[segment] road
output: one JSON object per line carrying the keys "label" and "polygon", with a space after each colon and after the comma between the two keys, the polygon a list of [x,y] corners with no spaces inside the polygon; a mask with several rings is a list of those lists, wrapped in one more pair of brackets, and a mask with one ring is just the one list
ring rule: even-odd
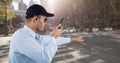
{"label": "road", "polygon": [[[71,43],[59,46],[58,50],[52,62],[53,63],[119,63],[120,61],[120,32],[118,31],[113,31],[109,32],[102,32],[88,33],[84,33],[80,34],[82,33],[65,34],[63,36],[71,37],[76,36],[82,35],[86,36],[85,39],[86,40],[82,43],[75,42],[71,42]],[[2,40],[4,39],[2,39],[3,37],[0,37],[0,63],[7,63],[8,61],[7,56],[8,58],[9,47],[9,43],[10,37],[5,37],[3,38],[5,39],[5,38],[9,41]]]}
{"label": "road", "polygon": [[[72,43],[60,46],[59,45],[59,49],[52,63],[120,63],[120,32],[116,31],[117,32],[100,32],[96,33],[84,34],[86,37],[84,42],[82,43],[72,42]],[[77,33],[76,35],[78,35]]]}

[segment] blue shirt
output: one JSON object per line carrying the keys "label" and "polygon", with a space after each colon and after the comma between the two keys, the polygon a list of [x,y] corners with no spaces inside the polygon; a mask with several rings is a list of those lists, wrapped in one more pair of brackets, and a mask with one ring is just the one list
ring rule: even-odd
{"label": "blue shirt", "polygon": [[57,50],[57,46],[60,45],[65,44],[71,42],[70,38],[58,37],[60,38],[55,39],[54,37],[45,35],[41,35],[37,34],[31,30],[28,26],[25,25],[23,28],[19,29],[13,34],[10,45],[9,56],[9,63],[51,63],[52,60]]}

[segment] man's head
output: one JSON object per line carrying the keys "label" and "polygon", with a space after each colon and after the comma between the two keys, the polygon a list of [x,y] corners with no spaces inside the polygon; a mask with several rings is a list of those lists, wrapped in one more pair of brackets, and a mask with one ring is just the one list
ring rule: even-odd
{"label": "man's head", "polygon": [[39,33],[39,32],[44,30],[44,28],[47,23],[46,20],[47,22],[47,17],[50,17],[55,16],[53,14],[49,13],[41,6],[37,4],[35,4],[31,6],[27,9],[26,14],[27,23],[26,21],[27,24],[34,32]]}

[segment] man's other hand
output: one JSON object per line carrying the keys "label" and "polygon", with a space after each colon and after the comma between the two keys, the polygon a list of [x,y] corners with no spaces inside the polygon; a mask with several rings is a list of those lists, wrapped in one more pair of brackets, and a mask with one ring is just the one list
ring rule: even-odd
{"label": "man's other hand", "polygon": [[79,36],[77,37],[71,38],[71,41],[74,42],[75,41],[76,42],[80,42],[80,43],[84,41],[83,37],[84,39],[84,36]]}

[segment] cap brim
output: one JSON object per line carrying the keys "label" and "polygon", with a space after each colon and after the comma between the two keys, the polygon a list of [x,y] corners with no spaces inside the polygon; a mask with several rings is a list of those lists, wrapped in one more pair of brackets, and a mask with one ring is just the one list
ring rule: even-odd
{"label": "cap brim", "polygon": [[55,15],[51,13],[46,13],[45,16],[49,17],[53,17]]}

